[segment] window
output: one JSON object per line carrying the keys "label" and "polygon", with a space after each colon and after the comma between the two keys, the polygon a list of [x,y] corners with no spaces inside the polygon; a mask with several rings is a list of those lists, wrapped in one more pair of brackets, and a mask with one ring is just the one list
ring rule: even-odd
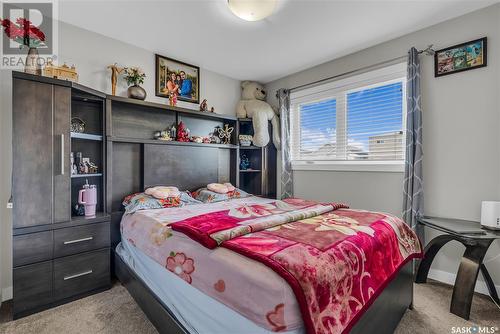
{"label": "window", "polygon": [[295,92],[291,96],[291,118],[292,168],[298,169],[378,170],[403,171],[405,145],[406,83],[406,68],[404,63],[391,66]]}

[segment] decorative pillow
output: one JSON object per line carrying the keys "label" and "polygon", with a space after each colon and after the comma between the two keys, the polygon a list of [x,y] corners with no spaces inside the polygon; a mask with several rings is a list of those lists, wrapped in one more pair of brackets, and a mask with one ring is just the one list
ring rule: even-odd
{"label": "decorative pillow", "polygon": [[176,197],[170,197],[163,199],[158,199],[144,193],[135,193],[125,197],[122,204],[124,205],[126,214],[130,214],[135,212],[139,210],[156,209],[166,208],[171,207],[178,207],[186,205],[201,204],[202,202],[198,201],[191,196],[186,192],[180,192],[180,196]]}
{"label": "decorative pillow", "polygon": [[152,187],[145,190],[145,194],[152,196],[158,199],[165,199],[171,197],[179,197],[181,193],[177,187],[167,186],[154,186],[156,187]]}
{"label": "decorative pillow", "polygon": [[180,194],[180,199],[182,204],[185,205],[202,204],[202,202],[193,198],[189,191],[181,191]]}
{"label": "decorative pillow", "polygon": [[206,188],[201,188],[196,191],[192,194],[195,199],[204,203],[211,203],[223,201],[235,198],[242,198],[252,196],[240,189],[235,188],[233,191],[229,191],[223,194],[212,191]]}
{"label": "decorative pillow", "polygon": [[226,193],[235,191],[237,189],[230,183],[223,183],[225,184],[217,183],[211,183],[207,185],[207,189],[214,192],[221,194],[226,194]]}

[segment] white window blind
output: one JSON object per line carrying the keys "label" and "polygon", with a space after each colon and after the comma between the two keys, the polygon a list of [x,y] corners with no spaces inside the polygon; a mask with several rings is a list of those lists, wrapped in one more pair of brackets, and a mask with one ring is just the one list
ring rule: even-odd
{"label": "white window blind", "polygon": [[404,150],[406,101],[405,97],[406,85],[406,68],[404,64],[395,65],[313,87],[297,92],[293,92],[291,98],[291,120],[292,166],[340,164],[345,166],[350,162],[354,164],[402,164],[404,160]]}

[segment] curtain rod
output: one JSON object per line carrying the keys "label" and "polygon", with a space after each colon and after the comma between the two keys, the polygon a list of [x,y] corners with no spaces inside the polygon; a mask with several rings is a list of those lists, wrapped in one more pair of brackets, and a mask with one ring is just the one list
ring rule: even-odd
{"label": "curtain rod", "polygon": [[[407,58],[407,55],[404,55],[377,63],[360,68],[322,79],[309,83],[297,86],[289,89],[290,92],[304,88],[309,87],[315,86],[315,85],[336,79],[342,77],[354,74],[385,65],[391,63]],[[417,51],[419,54],[430,55],[434,55],[435,51],[432,49],[433,45],[431,44],[425,49]]]}

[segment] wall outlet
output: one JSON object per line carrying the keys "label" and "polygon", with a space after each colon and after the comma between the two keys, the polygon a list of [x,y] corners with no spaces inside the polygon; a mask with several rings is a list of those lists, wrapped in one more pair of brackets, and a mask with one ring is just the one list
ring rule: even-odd
{"label": "wall outlet", "polygon": [[8,202],[7,205],[7,209],[13,209],[13,203],[12,202]]}

